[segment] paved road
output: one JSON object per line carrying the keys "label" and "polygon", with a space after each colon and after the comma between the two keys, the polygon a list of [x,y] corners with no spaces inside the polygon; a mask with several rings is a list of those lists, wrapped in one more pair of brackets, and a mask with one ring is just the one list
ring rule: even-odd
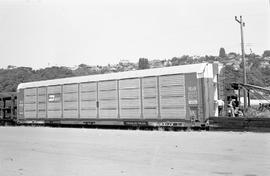
{"label": "paved road", "polygon": [[0,176],[7,176],[23,175],[30,176],[57,176],[61,175],[68,176],[132,176],[165,176],[198,175],[229,176],[233,175],[248,176],[265,176],[270,175],[270,133],[214,132],[174,132],[152,131],[112,130],[90,129],[54,128],[36,127],[0,127]]}

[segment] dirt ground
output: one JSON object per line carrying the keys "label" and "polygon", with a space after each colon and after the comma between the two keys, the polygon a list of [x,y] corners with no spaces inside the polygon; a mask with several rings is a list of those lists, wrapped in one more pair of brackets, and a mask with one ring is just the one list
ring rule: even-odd
{"label": "dirt ground", "polygon": [[202,175],[225,176],[237,175],[244,176],[265,176],[270,175],[270,133],[232,132],[175,132],[153,131],[123,130],[85,129],[35,127],[0,127],[0,176],[9,176],[21,175],[30,176],[122,176],[161,176]]}

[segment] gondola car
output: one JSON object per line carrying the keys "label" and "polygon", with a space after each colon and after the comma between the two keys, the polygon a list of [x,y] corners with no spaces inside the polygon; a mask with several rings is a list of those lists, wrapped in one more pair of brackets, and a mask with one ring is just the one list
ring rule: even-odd
{"label": "gondola car", "polygon": [[18,101],[17,121],[21,124],[43,124],[76,125],[97,125],[124,126],[173,127],[187,127],[191,126],[195,123],[203,125],[204,120],[218,112],[215,103],[217,99],[217,86],[218,64],[205,63],[197,64],[140,70],[105,74],[74,77],[42,81],[23,83],[19,84],[17,91]]}

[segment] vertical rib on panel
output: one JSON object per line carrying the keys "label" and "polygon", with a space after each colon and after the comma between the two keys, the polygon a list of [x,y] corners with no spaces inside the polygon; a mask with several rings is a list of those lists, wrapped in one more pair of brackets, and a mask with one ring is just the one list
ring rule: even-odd
{"label": "vertical rib on panel", "polygon": [[158,115],[159,120],[161,117],[161,113],[160,98],[160,80],[159,82],[160,77],[158,75],[157,78],[157,101]]}
{"label": "vertical rib on panel", "polygon": [[36,118],[38,118],[38,103],[39,105],[38,101],[39,103],[38,96],[39,98],[38,93],[38,88],[36,88]]}
{"label": "vertical rib on panel", "polygon": [[36,118],[36,98],[37,100],[36,95],[36,88],[29,88],[24,90],[24,117],[27,118]]}
{"label": "vertical rib on panel", "polygon": [[48,112],[48,118],[61,118],[62,114],[62,101],[61,86],[48,86],[47,88],[48,98],[47,104],[48,108],[47,114]]}
{"label": "vertical rib on panel", "polygon": [[139,96],[140,100],[140,107],[141,113],[140,111],[141,114],[140,116],[143,120],[144,116],[144,110],[143,105],[144,107],[143,96],[143,91],[142,78],[140,78],[140,98]]}
{"label": "vertical rib on panel", "polygon": [[63,92],[63,85],[60,86],[61,90],[60,88],[60,92],[61,102],[60,100],[61,104],[61,109],[60,107],[61,111],[61,118],[63,118],[64,112],[64,105]]}
{"label": "vertical rib on panel", "polygon": [[63,85],[63,118],[78,118],[78,84],[69,84],[67,85]]}
{"label": "vertical rib on panel", "polygon": [[141,113],[140,106],[140,79],[127,79],[123,80],[120,80],[119,82],[120,94],[120,98],[121,118],[140,118]]}
{"label": "vertical rib on panel", "polygon": [[170,118],[177,119],[185,119],[186,115],[186,111],[185,90],[185,82],[184,75],[169,75],[165,76],[160,76],[160,98],[161,114],[161,118],[164,119]]}
{"label": "vertical rib on panel", "polygon": [[117,81],[115,80],[113,81],[107,81],[99,82],[98,85],[99,108],[99,118],[117,118],[118,114],[118,104]]}
{"label": "vertical rib on panel", "polygon": [[80,86],[80,82],[78,85],[78,95],[77,93],[78,97],[78,118],[80,118],[81,106],[81,95]]}
{"label": "vertical rib on panel", "polygon": [[117,80],[117,110],[118,108],[117,114],[117,118],[120,118],[121,114],[120,116],[120,95],[119,84],[119,80]]}
{"label": "vertical rib on panel", "polygon": [[18,107],[17,112],[17,118],[20,119],[25,118],[24,113],[24,89],[19,89],[19,91],[17,95],[17,109]]}
{"label": "vertical rib on panel", "polygon": [[46,116],[45,114],[46,118],[48,118],[48,87],[46,87],[45,90],[45,101],[46,103],[45,108],[45,112]]}
{"label": "vertical rib on panel", "polygon": [[80,110],[80,118],[97,118],[97,105],[96,107],[97,99],[97,84],[96,82],[92,82],[90,83],[81,83],[80,86]]}
{"label": "vertical rib on panel", "polygon": [[157,90],[157,78],[155,77],[149,77],[145,78],[142,78],[142,83],[143,101],[143,106],[144,118],[147,119],[158,118],[158,107]]}
{"label": "vertical rib on panel", "polygon": [[41,87],[39,88],[38,89],[38,117],[41,118],[46,118],[46,89],[45,87]]}
{"label": "vertical rib on panel", "polygon": [[100,116],[99,113],[100,115],[99,109],[100,111],[99,102],[99,85],[97,81],[96,86],[96,102],[97,114],[97,118],[101,117]]}

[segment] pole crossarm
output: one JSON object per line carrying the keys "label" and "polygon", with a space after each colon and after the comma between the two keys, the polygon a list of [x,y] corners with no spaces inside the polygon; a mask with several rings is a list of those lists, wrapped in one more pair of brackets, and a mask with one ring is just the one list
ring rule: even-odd
{"label": "pole crossarm", "polygon": [[239,23],[241,23],[238,19],[236,15],[235,17],[235,20]]}

